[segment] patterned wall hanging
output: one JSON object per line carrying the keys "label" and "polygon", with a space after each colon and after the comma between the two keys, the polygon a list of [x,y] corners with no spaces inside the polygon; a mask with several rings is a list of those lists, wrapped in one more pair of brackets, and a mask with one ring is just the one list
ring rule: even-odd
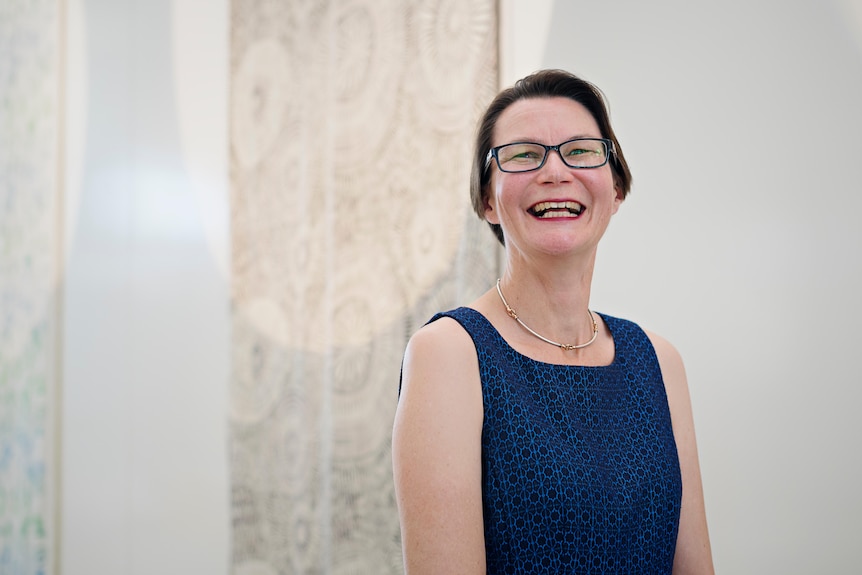
{"label": "patterned wall hanging", "polygon": [[54,465],[54,391],[57,384],[58,285],[59,239],[58,175],[59,101],[60,87],[59,4],[56,0],[4,1],[0,10],[0,574],[35,575],[51,572],[56,560],[52,546],[55,498]]}
{"label": "patterned wall hanging", "polygon": [[490,286],[497,273],[497,245],[487,226],[472,215],[468,195],[471,146],[476,120],[497,89],[497,2],[449,0],[233,0],[231,8],[231,124],[232,348],[230,456],[233,570],[239,575],[270,575],[286,573],[384,574],[401,572],[400,536],[391,475],[390,442],[402,352],[409,336],[436,311],[470,301]]}

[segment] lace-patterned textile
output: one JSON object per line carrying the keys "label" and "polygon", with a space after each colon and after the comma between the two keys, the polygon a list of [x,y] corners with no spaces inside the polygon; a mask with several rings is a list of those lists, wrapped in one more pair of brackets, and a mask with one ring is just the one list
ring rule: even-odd
{"label": "lace-patterned textile", "polygon": [[[391,433],[396,404],[391,384],[410,334],[438,310],[478,297],[497,276],[498,244],[485,223],[475,218],[464,185],[469,181],[472,136],[479,116],[498,91],[497,2],[437,0],[230,0],[230,214],[231,376],[229,385],[231,574],[400,575],[404,571],[391,459]],[[0,30],[6,12],[0,7]]]}
{"label": "lace-patterned textile", "polygon": [[484,418],[482,444],[484,521],[488,573],[599,573],[652,574],[671,573],[679,520],[682,484],[677,453],[663,381],[654,348],[643,330],[632,322],[602,315],[614,339],[616,351],[612,365],[601,367],[562,366],[534,361],[511,348],[484,316],[470,308],[461,308],[432,317],[452,317],[471,335],[477,350],[484,402]]}

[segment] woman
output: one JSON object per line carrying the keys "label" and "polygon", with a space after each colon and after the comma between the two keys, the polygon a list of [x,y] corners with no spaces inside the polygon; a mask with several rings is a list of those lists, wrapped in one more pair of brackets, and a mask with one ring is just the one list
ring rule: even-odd
{"label": "woman", "polygon": [[548,69],[526,77],[496,97],[479,123],[470,192],[477,215],[487,221],[505,248],[506,266],[500,281],[467,307],[438,315],[412,337],[405,352],[400,396],[393,433],[393,463],[407,574],[552,573],[713,573],[689,395],[682,360],[669,342],[628,322],[588,310],[597,243],[630,189],[631,177],[598,88],[566,72]]}

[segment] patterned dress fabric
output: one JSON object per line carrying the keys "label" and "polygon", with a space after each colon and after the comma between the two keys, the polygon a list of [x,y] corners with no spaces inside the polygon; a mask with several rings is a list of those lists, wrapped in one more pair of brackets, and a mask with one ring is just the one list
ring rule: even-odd
{"label": "patterned dress fabric", "polygon": [[472,338],[477,349],[484,404],[482,447],[484,520],[488,574],[573,573],[671,574],[678,528],[682,487],[679,463],[662,376],[654,348],[643,330],[632,322],[602,315],[615,342],[615,357],[611,365],[599,367],[566,366],[537,362],[513,350],[484,316],[473,309],[464,307],[431,318],[450,317],[459,322]]}

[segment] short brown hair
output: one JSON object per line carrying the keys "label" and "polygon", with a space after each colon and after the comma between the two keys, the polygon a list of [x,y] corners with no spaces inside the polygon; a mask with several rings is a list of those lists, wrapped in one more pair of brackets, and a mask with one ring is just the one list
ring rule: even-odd
{"label": "short brown hair", "polygon": [[[497,120],[504,110],[517,101],[533,98],[565,97],[579,103],[587,109],[596,121],[601,133],[601,137],[609,139],[613,142],[613,149],[609,161],[614,178],[615,185],[625,199],[631,188],[632,177],[618,141],[612,129],[605,97],[595,85],[566,71],[551,69],[536,72],[518,81],[512,86],[500,92],[487,108],[478,126],[476,137],[470,184],[471,199],[474,210],[480,218],[484,219],[487,188],[490,182],[490,169],[486,169],[486,158],[492,146],[492,140]],[[501,244],[505,244],[501,226],[488,223]]]}

